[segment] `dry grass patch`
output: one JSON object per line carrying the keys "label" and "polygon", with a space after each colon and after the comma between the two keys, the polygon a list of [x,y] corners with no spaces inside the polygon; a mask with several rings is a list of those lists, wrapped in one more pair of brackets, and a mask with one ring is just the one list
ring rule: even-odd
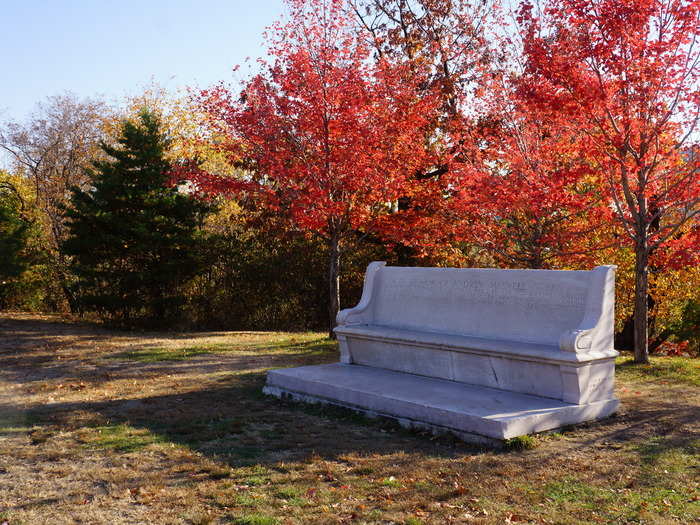
{"label": "dry grass patch", "polygon": [[337,361],[335,345],[318,334],[208,332],[200,334],[155,333],[141,334],[117,333],[54,318],[15,314],[0,316],[0,523],[161,523],[220,524],[390,523],[407,524],[484,523],[692,523],[700,518],[698,495],[698,417],[700,389],[692,380],[696,363],[661,361],[659,373],[626,365],[620,367],[618,392],[623,402],[621,413],[605,421],[581,425],[561,432],[518,440],[505,452],[482,450],[453,440],[408,432],[389,422],[364,418],[345,410],[286,402],[261,395],[266,369]]}
{"label": "dry grass patch", "polygon": [[685,357],[651,357],[649,365],[639,365],[634,363],[632,357],[624,356],[617,359],[617,377],[628,381],[643,382],[653,382],[661,384],[683,384],[700,387],[700,359]]}

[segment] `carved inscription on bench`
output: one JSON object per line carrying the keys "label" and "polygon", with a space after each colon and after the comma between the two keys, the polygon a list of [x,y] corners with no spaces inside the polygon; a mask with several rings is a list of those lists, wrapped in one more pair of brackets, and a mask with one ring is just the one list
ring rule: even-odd
{"label": "carved inscription on bench", "polygon": [[389,277],[384,283],[386,298],[395,301],[413,300],[440,297],[447,301],[463,302],[474,304],[489,304],[500,305],[504,304],[519,305],[525,307],[540,306],[552,308],[561,307],[583,308],[587,299],[584,287],[573,289],[565,289],[557,283],[525,282],[518,280],[504,280],[492,281],[481,279],[458,280],[454,279],[430,279]]}
{"label": "carved inscription on bench", "polygon": [[411,330],[440,332],[496,339],[546,344],[558,347],[560,337],[567,330],[579,326],[585,311],[590,273],[573,271],[549,272],[518,270],[389,268],[381,270],[373,303],[373,322],[379,325]]}

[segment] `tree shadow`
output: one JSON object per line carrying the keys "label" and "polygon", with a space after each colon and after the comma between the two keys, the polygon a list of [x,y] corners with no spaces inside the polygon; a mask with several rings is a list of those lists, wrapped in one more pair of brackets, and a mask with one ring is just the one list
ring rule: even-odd
{"label": "tree shadow", "polygon": [[443,457],[478,453],[484,450],[447,437],[430,439],[415,432],[403,430],[394,422],[381,419],[369,419],[343,408],[302,404],[281,400],[262,394],[265,372],[236,373],[236,375],[222,380],[220,387],[188,392],[126,400],[56,403],[35,407],[26,412],[27,421],[32,425],[47,432],[83,428],[121,428],[128,433],[129,429],[146,429],[154,438],[145,440],[142,434],[135,433],[131,441],[128,436],[113,436],[118,451],[129,452],[136,439],[136,447],[154,442],[167,442],[187,447],[234,468],[255,464],[271,466],[286,461],[301,461],[313,455],[336,460],[348,454],[387,454],[399,451]]}
{"label": "tree shadow", "polygon": [[[138,342],[145,338],[166,341],[177,341],[208,338],[212,339],[229,337],[233,335],[250,336],[265,336],[283,333],[278,331],[172,331],[129,331],[83,321],[69,321],[53,315],[41,317],[0,312],[0,355],[37,347],[50,348],[67,344],[64,339],[69,338],[71,345],[85,341],[100,342],[114,339]],[[309,332],[284,332],[292,338]]]}
{"label": "tree shadow", "polygon": [[[286,462],[307,461],[311,457],[343,462],[348,455],[387,455],[403,453],[409,458],[459,458],[483,454],[484,448],[463,443],[449,436],[434,438],[423,433],[405,430],[390,420],[369,419],[346,409],[285,401],[261,394],[267,368],[316,364],[337,359],[333,344],[319,340],[308,343],[283,342],[276,345],[277,354],[255,356],[217,355],[202,355],[190,360],[167,362],[130,361],[113,363],[120,379],[145,380],[149,373],[162,373],[165,365],[169,374],[228,372],[200,389],[136,398],[52,403],[21,410],[16,406],[0,405],[0,414],[10,414],[17,420],[12,428],[25,427],[37,443],[54,433],[83,429],[89,434],[87,445],[129,453],[154,443],[169,443],[193,450],[222,465],[235,468],[256,465],[278,468]],[[541,447],[532,451],[501,451],[490,454],[519,462],[523,468],[553,469],[575,450],[643,441],[654,435],[665,435],[664,440],[655,444],[656,450],[671,450],[675,447],[688,447],[689,433],[682,428],[697,421],[697,407],[674,402],[634,409],[606,420],[579,425],[574,428],[577,437],[565,447]],[[50,378],[76,377],[75,364],[49,360],[28,362],[27,367],[39,367],[41,374],[26,379],[12,366],[3,366],[2,375],[12,382],[30,382]],[[99,369],[88,371],[97,382],[109,379],[110,359],[104,359]],[[75,335],[95,336],[68,330]],[[28,328],[28,337],[34,337]]]}
{"label": "tree shadow", "polygon": [[[147,430],[157,442],[168,442],[186,447],[234,468],[255,464],[272,466],[289,461],[302,461],[313,455],[329,460],[338,460],[349,454],[389,454],[399,452],[445,458],[479,454],[489,449],[461,442],[449,436],[432,437],[420,432],[405,430],[391,420],[367,418],[345,408],[306,404],[281,400],[264,395],[261,390],[265,380],[265,371],[240,372],[220,380],[220,386],[201,390],[148,397],[96,402],[56,403],[33,408],[26,413],[32,424],[42,427],[68,430],[81,427],[106,428],[118,427]],[[565,451],[555,450],[534,451],[541,465],[555,464],[572,449],[586,449],[601,444],[631,442],[643,435],[654,434],[662,426],[672,425],[677,429],[698,419],[695,407],[669,407],[620,417],[577,425],[574,430],[592,431]],[[689,435],[669,433],[662,442],[654,443],[655,454],[673,447],[690,447]],[[131,444],[127,435],[124,439],[122,451],[129,451]],[[495,454],[520,454],[509,450],[491,451]],[[153,441],[144,440],[144,446]]]}
{"label": "tree shadow", "polygon": [[[114,379],[138,379],[152,373],[164,373],[183,375],[194,373],[203,374],[228,370],[248,370],[305,364],[311,360],[333,355],[335,351],[335,343],[322,337],[315,339],[296,338],[297,334],[291,334],[283,341],[229,341],[235,335],[251,336],[266,335],[267,332],[193,332],[175,334],[166,332],[149,332],[139,333],[116,331],[85,323],[64,322],[59,319],[28,318],[0,315],[0,378],[18,384],[41,383],[47,381],[82,381],[95,385]],[[207,343],[186,347],[178,346],[183,340],[194,340],[207,337]],[[110,346],[116,339],[122,348]],[[68,355],[59,351],[65,348],[71,350]],[[176,341],[177,345],[167,346],[170,341]]]}

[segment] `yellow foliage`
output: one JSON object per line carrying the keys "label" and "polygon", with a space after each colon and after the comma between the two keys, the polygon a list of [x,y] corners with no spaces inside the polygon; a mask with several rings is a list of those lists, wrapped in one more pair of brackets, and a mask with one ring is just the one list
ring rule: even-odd
{"label": "yellow foliage", "polygon": [[24,204],[23,214],[30,219],[35,220],[44,218],[38,212],[36,208],[36,192],[31,180],[22,174],[21,172],[11,173],[0,169],[0,186],[6,186],[13,189],[13,193],[15,192]]}
{"label": "yellow foliage", "polygon": [[670,324],[679,321],[685,304],[690,300],[700,301],[700,267],[692,267],[681,270],[669,271],[653,275],[650,283],[653,296],[656,302],[655,313],[657,319],[656,330],[661,331]]}
{"label": "yellow foliage", "polygon": [[616,331],[620,331],[624,324],[625,320],[633,316],[635,295],[635,277],[634,273],[635,257],[633,249],[628,246],[619,246],[612,249],[606,250],[599,255],[597,264],[613,264],[617,266],[616,277],[616,293],[615,316],[616,320],[615,327]]}
{"label": "yellow foliage", "polygon": [[156,83],[151,83],[144,88],[142,92],[126,97],[123,103],[123,110],[105,125],[107,134],[113,137],[118,134],[120,122],[125,119],[133,119],[144,107],[158,115],[164,131],[171,140],[171,147],[167,154],[168,158],[173,162],[185,160],[198,160],[202,169],[208,172],[223,175],[234,176],[237,171],[232,165],[231,161],[218,145],[224,144],[227,138],[213,134],[210,127],[205,125],[206,121],[205,115],[198,109],[189,93],[182,90],[171,92]]}
{"label": "yellow foliage", "polygon": [[[655,318],[655,332],[660,333],[671,324],[680,320],[683,309],[687,302],[692,299],[700,302],[700,268],[691,267],[680,270],[670,270],[666,269],[658,273],[650,272],[650,293],[654,301],[654,307],[651,313]],[[631,247],[619,246],[600,254],[597,264],[614,264],[618,266],[616,274],[616,331],[621,330],[625,320],[633,315],[634,307],[634,287],[635,283],[634,268],[635,257]]]}

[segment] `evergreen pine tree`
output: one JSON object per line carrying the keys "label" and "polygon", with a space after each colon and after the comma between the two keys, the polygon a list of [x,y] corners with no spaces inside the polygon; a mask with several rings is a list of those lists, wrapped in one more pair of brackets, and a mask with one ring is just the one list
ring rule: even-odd
{"label": "evergreen pine tree", "polygon": [[30,234],[31,222],[24,217],[21,211],[22,205],[20,197],[15,193],[9,190],[9,186],[0,185],[0,308],[3,303],[3,298],[13,279],[17,277],[26,269],[30,262],[24,252]]}
{"label": "evergreen pine tree", "polygon": [[89,173],[92,186],[86,189],[73,188],[70,206],[65,211],[70,236],[63,244],[64,253],[72,257],[72,269],[77,277],[77,286],[82,308],[99,313],[105,318],[128,324],[138,321],[161,322],[174,317],[183,302],[182,285],[199,271],[199,246],[203,239],[199,230],[207,209],[207,205],[167,183],[172,166],[164,155],[170,143],[161,131],[158,117],[144,109],[136,122],[123,121],[116,146],[100,145],[109,160],[95,161]]}

